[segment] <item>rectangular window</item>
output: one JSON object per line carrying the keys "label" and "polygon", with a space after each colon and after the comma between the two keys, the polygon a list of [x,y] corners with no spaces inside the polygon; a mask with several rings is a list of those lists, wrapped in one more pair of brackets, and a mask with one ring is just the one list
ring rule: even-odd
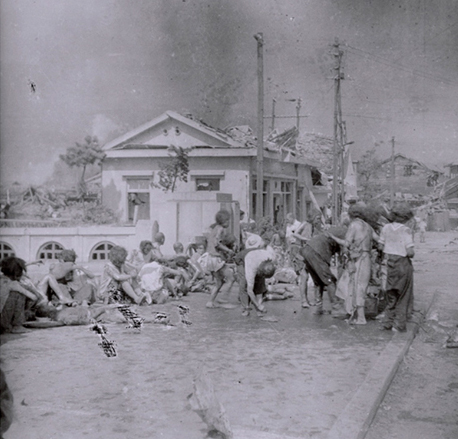
{"label": "rectangular window", "polygon": [[412,176],[413,174],[413,165],[405,165],[404,168],[404,176]]}
{"label": "rectangular window", "polygon": [[151,177],[126,177],[127,187],[127,191],[128,213],[127,211],[128,220],[134,223],[139,220],[146,220],[150,219],[150,197]]}
{"label": "rectangular window", "polygon": [[196,190],[199,191],[220,191],[220,178],[212,177],[207,178],[203,177],[201,178],[197,178],[195,179],[196,183]]}

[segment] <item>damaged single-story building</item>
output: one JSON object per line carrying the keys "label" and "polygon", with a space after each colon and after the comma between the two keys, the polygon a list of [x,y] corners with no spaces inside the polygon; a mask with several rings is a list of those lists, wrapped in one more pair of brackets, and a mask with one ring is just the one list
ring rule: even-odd
{"label": "damaged single-story building", "polygon": [[[312,207],[317,208],[327,201],[329,190],[324,187],[320,173],[314,163],[309,162],[306,158],[272,142],[266,142],[264,148],[264,179],[262,188],[257,188],[256,171],[257,150],[252,136],[249,142],[242,137],[228,134],[230,130],[223,131],[212,128],[200,121],[179,114],[173,111],[167,111],[158,117],[107,143],[104,147],[106,157],[102,164],[102,203],[118,214],[124,222],[131,222],[135,219],[157,221],[160,229],[171,239],[189,242],[211,224],[220,205],[217,201],[217,194],[227,194],[226,201],[246,212],[247,216],[253,218],[256,211],[256,196],[259,189],[263,191],[263,216],[270,216],[274,222],[280,222],[288,212],[293,212],[297,218],[304,219]],[[178,181],[174,191],[165,191],[158,187],[158,173],[170,157],[169,149],[171,145],[188,150],[189,171],[187,181]],[[239,127],[245,131],[248,139],[251,130],[247,127]]]}

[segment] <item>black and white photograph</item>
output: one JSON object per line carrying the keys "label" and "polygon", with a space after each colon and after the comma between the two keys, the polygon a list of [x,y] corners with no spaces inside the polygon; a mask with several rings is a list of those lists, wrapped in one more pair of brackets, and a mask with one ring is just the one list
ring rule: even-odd
{"label": "black and white photograph", "polygon": [[458,1],[445,0],[0,0],[0,439],[457,439],[458,431]]}

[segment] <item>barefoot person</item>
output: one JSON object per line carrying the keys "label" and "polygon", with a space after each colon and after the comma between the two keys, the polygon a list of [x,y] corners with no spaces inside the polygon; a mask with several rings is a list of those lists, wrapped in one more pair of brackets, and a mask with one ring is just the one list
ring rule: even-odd
{"label": "barefoot person", "polygon": [[223,252],[227,255],[234,255],[233,251],[223,244],[225,232],[229,226],[230,218],[230,213],[225,210],[219,210],[215,217],[215,223],[211,226],[211,230],[207,242],[207,251],[200,259],[200,263],[203,269],[208,273],[213,274],[216,284],[212,287],[210,299],[206,305],[207,309],[216,307],[215,302],[217,296],[220,291],[229,292],[234,280],[234,275],[232,269],[227,265],[223,256]]}
{"label": "barefoot person", "polygon": [[261,242],[256,246],[247,248],[238,253],[234,259],[237,266],[237,277],[239,285],[239,295],[243,310],[242,315],[247,316],[250,314],[250,303],[253,304],[260,315],[265,312],[265,308],[262,302],[263,295],[267,294],[267,289],[265,280],[272,277],[275,272],[275,266],[273,261],[275,260],[275,252],[269,245],[266,249],[260,237],[259,238]]}
{"label": "barefoot person", "polygon": [[349,258],[347,269],[350,275],[349,279],[348,294],[345,301],[345,306],[347,311],[351,316],[349,323],[360,325],[366,325],[366,320],[364,310],[366,295],[371,276],[371,253],[373,240],[377,241],[378,238],[371,226],[365,220],[365,207],[361,205],[356,204],[349,207],[348,214],[351,221],[344,240],[332,234],[330,229],[328,233],[337,243],[344,246],[347,251]]}

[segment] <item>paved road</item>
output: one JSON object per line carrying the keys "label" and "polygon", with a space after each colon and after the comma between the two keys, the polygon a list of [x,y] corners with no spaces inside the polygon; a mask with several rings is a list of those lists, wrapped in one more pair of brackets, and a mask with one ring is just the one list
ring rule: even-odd
{"label": "paved road", "polygon": [[[5,439],[96,438],[154,437],[200,439],[206,436],[206,427],[197,414],[186,407],[187,396],[192,392],[193,377],[203,368],[212,381],[233,428],[235,438],[324,438],[329,437],[356,438],[386,380],[386,376],[397,360],[409,336],[379,330],[374,320],[365,327],[354,327],[328,316],[313,316],[310,310],[302,310],[298,298],[285,301],[267,303],[268,315],[277,318],[278,322],[265,322],[254,316],[243,318],[240,309],[206,309],[204,305],[208,298],[205,294],[195,294],[183,300],[191,309],[190,318],[193,323],[190,327],[179,326],[176,303],[139,309],[140,314],[150,318],[159,310],[171,314],[177,326],[167,327],[150,323],[139,333],[120,323],[108,324],[108,337],[117,343],[118,357],[106,358],[97,344],[100,340],[84,326],[37,330],[24,336],[12,335],[2,338],[3,367],[15,397],[16,421],[5,435]],[[426,307],[435,290],[424,288],[425,283],[420,279],[418,307]],[[417,273],[424,279],[431,277],[431,273]],[[235,292],[228,300],[236,303]]]}
{"label": "paved road", "polygon": [[[458,234],[428,233],[426,245],[418,244],[415,261],[416,271],[416,291],[422,295],[437,292],[429,317],[432,318],[424,323],[410,349],[382,404],[366,439],[458,439],[458,349],[448,349],[444,347],[448,334],[458,330],[458,248]],[[449,243],[455,238],[454,244]]]}

